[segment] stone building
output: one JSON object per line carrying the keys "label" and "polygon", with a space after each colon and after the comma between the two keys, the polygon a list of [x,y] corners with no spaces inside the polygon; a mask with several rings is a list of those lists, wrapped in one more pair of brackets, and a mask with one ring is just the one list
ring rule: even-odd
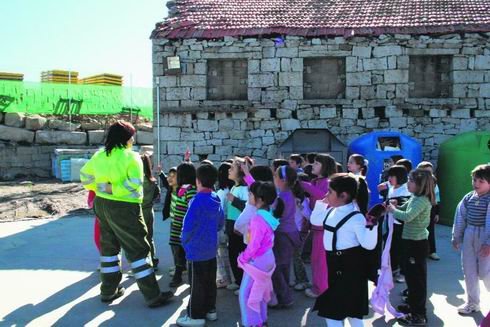
{"label": "stone building", "polygon": [[186,148],[190,148],[196,157],[219,161],[233,155],[251,155],[264,162],[287,152],[327,151],[331,144],[346,144],[363,133],[381,130],[399,131],[416,138],[422,143],[425,159],[436,161],[438,154],[438,145],[458,133],[475,130],[488,130],[490,125],[490,3],[486,0],[360,0],[331,0],[266,1],[250,0],[179,0],[168,2],[170,16],[163,22],[157,24],[151,36],[153,44],[153,71],[160,98],[160,140],[162,159],[170,164],[179,163]]}

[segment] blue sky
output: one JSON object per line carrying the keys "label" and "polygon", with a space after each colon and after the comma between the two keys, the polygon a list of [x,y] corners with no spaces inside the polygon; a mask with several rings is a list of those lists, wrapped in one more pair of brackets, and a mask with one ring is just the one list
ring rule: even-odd
{"label": "blue sky", "polygon": [[24,73],[26,81],[39,81],[41,71],[53,69],[68,69],[78,71],[80,77],[106,72],[123,75],[125,85],[129,87],[131,74],[134,86],[152,86],[151,46],[150,35],[155,23],[167,16],[166,0],[0,0],[0,14],[2,18],[0,24],[0,71]]}

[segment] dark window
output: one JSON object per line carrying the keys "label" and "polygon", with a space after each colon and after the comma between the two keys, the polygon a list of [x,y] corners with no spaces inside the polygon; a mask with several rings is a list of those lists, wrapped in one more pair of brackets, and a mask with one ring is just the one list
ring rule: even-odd
{"label": "dark window", "polygon": [[451,97],[451,81],[450,76],[451,56],[440,56],[434,55],[432,56],[410,56],[409,75],[409,97],[414,98],[442,98]]}
{"label": "dark window", "polygon": [[330,99],[345,98],[345,85],[346,81],[345,74],[345,58],[304,58],[304,99]]}
{"label": "dark window", "polygon": [[248,75],[248,64],[246,59],[222,59],[218,60],[208,60],[207,89],[207,96],[208,100],[248,100],[248,85],[247,81]]}

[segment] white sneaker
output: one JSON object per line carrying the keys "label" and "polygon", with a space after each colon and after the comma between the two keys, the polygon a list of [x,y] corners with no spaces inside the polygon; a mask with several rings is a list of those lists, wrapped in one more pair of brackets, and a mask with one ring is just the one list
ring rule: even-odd
{"label": "white sneaker", "polygon": [[399,273],[397,275],[396,273],[394,280],[395,278],[395,282],[400,283],[405,283],[406,281],[404,275],[403,275]]}
{"label": "white sneaker", "polygon": [[218,319],[216,310],[213,310],[209,312],[206,315],[206,320],[211,321],[216,321]]}
{"label": "white sneaker", "polygon": [[437,253],[432,253],[429,255],[429,259],[436,261],[439,261],[440,259],[440,258]]}
{"label": "white sneaker", "polygon": [[237,290],[235,290],[234,293],[237,297],[238,296],[240,291],[239,289]]}
{"label": "white sneaker", "polygon": [[227,284],[226,289],[229,290],[234,291],[238,289],[239,289],[239,285],[236,284],[236,283],[232,283],[228,285]]}
{"label": "white sneaker", "polygon": [[306,283],[299,283],[295,285],[294,288],[297,291],[304,291],[308,286],[308,284]]}
{"label": "white sneaker", "polygon": [[178,318],[176,322],[178,326],[185,327],[204,327],[205,325],[205,319],[193,319],[186,315],[186,316],[179,318]]}
{"label": "white sneaker", "polygon": [[320,295],[318,295],[311,290],[313,289],[307,288],[305,291],[305,295],[308,297],[312,298],[316,298]]}
{"label": "white sneaker", "polygon": [[480,307],[478,305],[472,304],[467,304],[462,307],[458,308],[458,313],[462,315],[466,315],[470,314],[474,312],[478,312],[480,311]]}

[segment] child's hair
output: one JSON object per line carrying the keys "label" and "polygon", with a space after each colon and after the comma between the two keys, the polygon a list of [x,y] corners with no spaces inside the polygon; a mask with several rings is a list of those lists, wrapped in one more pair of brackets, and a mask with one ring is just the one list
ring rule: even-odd
{"label": "child's hair", "polygon": [[283,166],[288,166],[289,164],[289,162],[287,160],[283,159],[274,159],[272,163],[273,171],[276,171],[278,167]]}
{"label": "child's hair", "polygon": [[232,165],[231,164],[227,162],[223,162],[220,166],[218,170],[218,189],[226,189],[226,188],[230,189],[235,185],[234,181],[230,180],[229,177],[229,169],[230,169]]}
{"label": "child's hair", "polygon": [[177,173],[177,167],[171,167],[169,170],[168,174],[173,173]]}
{"label": "child's hair", "polygon": [[362,176],[366,176],[367,175],[368,163],[364,156],[360,154],[352,154],[350,157],[356,164],[360,166],[360,172]]}
{"label": "child's hair", "polygon": [[255,181],[250,187],[250,191],[254,196],[256,199],[260,199],[268,206],[272,205],[276,199],[277,195],[275,187],[273,183],[271,182]]}
{"label": "child's hair", "polygon": [[196,184],[196,170],[193,164],[186,162],[182,162],[177,168],[177,183],[178,187],[182,187],[183,185],[190,184],[195,186]]}
{"label": "child's hair", "polygon": [[[333,190],[339,195],[345,193],[349,196],[345,203],[348,204],[355,200],[358,204],[362,213],[367,212],[368,193],[367,184],[363,178],[356,179],[353,174],[345,173],[339,173],[333,175],[330,180],[329,187]],[[364,185],[360,186],[361,182]]]}
{"label": "child's hair", "polygon": [[286,182],[287,185],[291,190],[297,182],[297,174],[295,170],[289,166],[282,166],[278,168],[277,167],[276,172],[277,176],[282,180]]}
{"label": "child's hair", "polygon": [[394,164],[400,160],[404,159],[402,155],[394,155],[390,157],[392,160]]}
{"label": "child's hair", "polygon": [[409,174],[409,180],[415,183],[417,189],[412,193],[417,196],[427,196],[432,205],[436,205],[435,196],[435,191],[434,193],[435,186],[435,181],[432,175],[429,171],[422,169],[414,169]]}
{"label": "child's hair", "polygon": [[485,180],[489,183],[490,183],[490,164],[481,164],[483,165],[479,165],[474,168],[471,173],[472,178],[479,178]]}
{"label": "child's hair", "polygon": [[387,176],[389,177],[391,176],[396,177],[398,185],[402,185],[408,182],[408,175],[407,171],[405,167],[401,165],[394,165],[389,168],[387,172]]}
{"label": "child's hair", "polygon": [[424,169],[430,168],[433,169],[434,167],[432,163],[428,161],[424,161],[420,162],[417,166],[417,168]]}
{"label": "child's hair", "polygon": [[213,189],[218,177],[218,170],[213,165],[205,164],[197,168],[196,174],[196,178],[201,184],[204,187]]}
{"label": "child's hair", "polygon": [[336,173],[342,173],[343,171],[343,167],[341,163],[337,162],[336,163]]}
{"label": "child's hair", "polygon": [[300,166],[303,162],[303,157],[302,159],[301,155],[297,154],[291,154],[289,158],[289,160],[294,161],[295,161],[298,166]]}
{"label": "child's hair", "polygon": [[317,155],[316,153],[308,153],[307,155],[306,153],[306,158],[309,164],[313,164]]}
{"label": "child's hair", "polygon": [[213,166],[214,164],[211,160],[207,159],[205,159],[201,161],[200,164],[201,165],[209,165]]}
{"label": "child's hair", "polygon": [[149,180],[153,182],[157,181],[156,180],[156,179],[152,174],[152,164],[150,158],[147,154],[144,154],[140,156],[143,163],[143,168],[145,177]]}
{"label": "child's hair", "polygon": [[233,164],[234,160],[232,159],[227,159],[223,162],[226,162],[232,164]]}
{"label": "child's hair", "polygon": [[258,166],[254,166],[250,169],[250,173],[253,178],[257,181],[263,181],[272,182],[273,180],[273,173],[269,166],[264,166],[260,165]]}
{"label": "child's hair", "polygon": [[315,161],[319,162],[322,166],[320,174],[322,176],[317,176],[320,177],[328,177],[336,173],[336,162],[334,158],[330,155],[328,154],[320,153],[315,156]]}
{"label": "child's hair", "polygon": [[405,167],[408,174],[411,170],[412,172],[413,167],[412,162],[408,159],[401,159],[397,161],[396,160],[395,165],[400,165]]}

